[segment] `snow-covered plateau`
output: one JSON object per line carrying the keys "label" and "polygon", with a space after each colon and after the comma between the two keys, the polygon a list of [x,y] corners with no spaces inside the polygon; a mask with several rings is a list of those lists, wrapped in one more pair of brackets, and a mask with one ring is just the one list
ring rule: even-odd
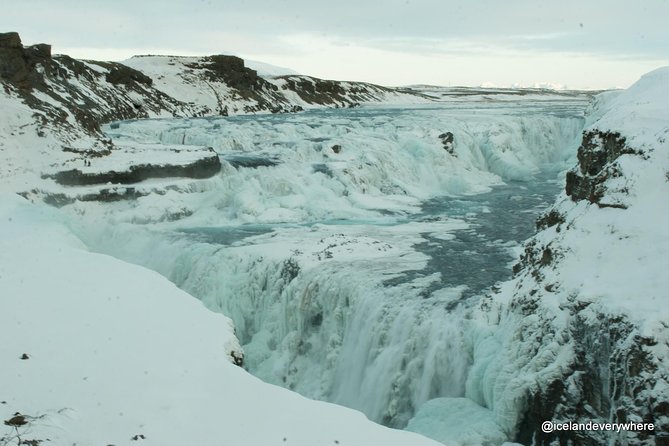
{"label": "snow-covered plateau", "polygon": [[[669,68],[649,73],[626,91],[594,93],[535,89],[475,89],[422,86],[387,88],[363,83],[328,81],[272,70],[255,61],[256,72],[232,56],[191,57],[139,56],[119,64],[51,56],[48,45],[23,46],[15,33],[0,34],[0,286],[0,444],[63,444],[426,445],[443,443],[449,445],[662,445],[669,441],[668,329],[669,213]],[[646,423],[653,430],[541,430],[543,423]]]}

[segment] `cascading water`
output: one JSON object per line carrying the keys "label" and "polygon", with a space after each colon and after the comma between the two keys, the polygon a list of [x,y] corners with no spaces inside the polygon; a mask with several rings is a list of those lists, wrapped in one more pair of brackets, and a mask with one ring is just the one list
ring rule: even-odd
{"label": "cascading water", "polygon": [[[299,115],[123,122],[108,132],[120,143],[126,138],[149,142],[212,145],[227,162],[220,176],[207,182],[195,193],[169,192],[152,200],[168,207],[187,208],[191,216],[176,222],[161,221],[160,210],[147,210],[142,202],[113,205],[112,223],[98,227],[88,224],[77,229],[93,248],[156,270],[212,308],[231,316],[245,350],[245,368],[261,378],[307,395],[359,409],[372,419],[394,427],[403,427],[423,403],[436,397],[466,397],[471,351],[470,331],[478,329],[466,317],[485,289],[510,275],[509,265],[519,244],[532,233],[534,217],[558,192],[557,172],[568,164],[583,124],[584,101],[568,98],[553,103],[526,101],[499,104],[445,105],[407,109],[365,109],[312,112]],[[440,136],[448,131],[455,135],[452,151],[446,149]],[[72,206],[80,214],[86,214],[88,203]]]}

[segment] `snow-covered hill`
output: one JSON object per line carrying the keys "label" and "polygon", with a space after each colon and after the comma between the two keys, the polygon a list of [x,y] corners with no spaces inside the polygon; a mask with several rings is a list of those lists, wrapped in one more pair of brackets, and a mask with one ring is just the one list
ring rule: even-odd
{"label": "snow-covered hill", "polygon": [[366,103],[412,103],[429,101],[419,94],[358,82],[345,82],[324,80],[302,75],[261,76],[256,71],[246,67],[243,60],[234,56],[216,55],[205,57],[148,56],[136,56],[123,62],[127,66],[137,70],[152,79],[154,87],[167,95],[192,106],[197,110],[197,115],[234,115],[238,114],[292,112],[310,108],[331,107],[351,107]]}
{"label": "snow-covered hill", "polygon": [[[245,66],[241,58],[220,55],[207,57],[139,56],[122,63],[76,60],[64,55],[51,55],[51,46],[44,44],[23,47],[18,33],[0,34],[0,78],[3,88],[0,92],[0,183],[10,191],[22,187],[22,192],[51,196],[51,202],[68,201],[67,195],[58,185],[60,178],[70,178],[69,182],[100,185],[74,194],[77,198],[106,200],[141,196],[164,187],[184,187],[184,182],[165,181],[151,187],[133,187],[131,192],[112,190],[104,185],[112,174],[106,166],[123,166],[125,178],[203,177],[215,174],[221,166],[206,147],[191,147],[187,157],[180,153],[184,148],[164,147],[160,154],[156,148],[133,144],[117,146],[99,131],[102,124],[120,120],[165,117],[188,117],[236,114],[293,112],[313,107],[352,107],[366,102],[385,103],[426,102],[424,96],[363,83],[330,81],[295,75],[264,78]],[[141,169],[145,175],[135,176],[130,169]],[[128,160],[140,159],[135,165]]]}

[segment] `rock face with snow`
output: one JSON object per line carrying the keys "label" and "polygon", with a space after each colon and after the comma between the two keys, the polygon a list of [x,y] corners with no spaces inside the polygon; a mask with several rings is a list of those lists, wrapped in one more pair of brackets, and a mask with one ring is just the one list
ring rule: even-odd
{"label": "rock face with snow", "polygon": [[186,162],[180,165],[131,164],[127,170],[121,171],[113,170],[92,172],[88,173],[78,169],[57,172],[53,177],[61,185],[77,186],[113,183],[118,184],[134,184],[150,178],[174,177],[207,178],[219,172],[221,165],[219,158],[213,150],[209,149],[211,156],[207,158],[198,158],[190,162]]}
{"label": "rock face with snow", "polygon": [[[468,381],[469,397],[496,412],[497,421],[522,444],[643,445],[666,444],[669,427],[669,345],[667,337],[667,290],[669,286],[669,231],[667,226],[669,186],[669,150],[667,121],[657,118],[669,116],[668,100],[669,69],[664,68],[644,76],[638,83],[603,107],[605,113],[585,132],[578,153],[578,166],[567,174],[566,192],[538,224],[542,230],[528,242],[515,272],[517,277],[484,304],[485,317],[497,314],[495,337],[480,339],[475,343],[473,367]],[[654,430],[632,428],[614,432],[598,430],[541,431],[543,421],[586,423],[653,423]]]}
{"label": "rock face with snow", "polygon": [[43,60],[48,60],[51,56],[50,45],[41,44],[35,45],[27,48],[23,48],[18,32],[0,33],[0,79],[18,83],[22,85],[28,85],[31,70],[38,61]]}
{"label": "rock face with snow", "polygon": [[591,130],[584,134],[582,145],[578,148],[578,156],[579,162],[578,167],[567,174],[565,193],[575,201],[586,199],[591,203],[595,203],[600,207],[624,207],[623,203],[601,201],[607,194],[606,186],[607,180],[613,177],[619,177],[621,173],[617,160],[621,155],[632,154],[643,156],[643,153],[627,146],[625,139],[620,133],[607,131]]}
{"label": "rock face with snow", "polygon": [[[33,142],[12,138],[0,147],[6,146],[5,151],[38,151],[49,154],[44,164],[22,165],[23,173],[31,171],[34,175],[26,182],[39,187],[32,194],[52,198],[57,193],[49,182],[39,181],[40,177],[68,183],[89,183],[91,178],[115,176],[108,171],[96,172],[94,168],[76,175],[71,162],[82,164],[86,158],[105,158],[119,156],[125,160],[133,158],[146,146],[114,144],[100,132],[101,124],[122,120],[163,117],[191,117],[236,114],[293,112],[314,107],[349,107],[364,101],[372,102],[389,100],[422,101],[421,97],[363,83],[345,83],[298,76],[265,79],[244,64],[239,57],[219,55],[200,57],[140,56],[121,63],[76,60],[64,55],[51,55],[50,45],[42,44],[24,47],[18,33],[0,33],[0,79],[3,87],[0,98],[12,107],[6,110],[12,117],[5,119],[9,134],[15,128],[23,128],[22,133],[34,133],[44,139],[37,148]],[[197,158],[185,169],[177,148],[166,150],[156,158],[149,148],[145,152],[153,157],[150,169],[140,163],[133,167],[135,173],[123,172],[124,184],[130,177],[137,179],[175,177],[201,178],[218,173],[220,165],[207,147],[201,147]],[[7,176],[18,173],[3,162],[0,172]],[[42,157],[35,153],[26,157],[34,161]],[[191,148],[191,158],[197,152]]]}
{"label": "rock face with snow", "polygon": [[123,62],[127,66],[140,71],[154,80],[154,86],[162,92],[191,106],[196,116],[259,113],[271,113],[294,112],[309,108],[330,107],[353,107],[362,103],[394,102],[423,102],[427,100],[421,95],[361,82],[348,82],[324,80],[302,75],[259,76],[256,71],[245,66],[243,60],[235,56],[214,55],[205,57],[149,56],[136,56]]}

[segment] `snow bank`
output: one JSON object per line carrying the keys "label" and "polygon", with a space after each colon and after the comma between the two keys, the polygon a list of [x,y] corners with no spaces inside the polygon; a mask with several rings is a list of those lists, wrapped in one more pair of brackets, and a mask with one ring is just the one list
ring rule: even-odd
{"label": "snow bank", "polygon": [[329,404],[311,401],[285,390],[261,382],[233,364],[233,356],[239,357],[240,349],[228,318],[205,310],[200,303],[156,273],[89,251],[66,229],[61,216],[52,210],[30,205],[16,196],[3,194],[0,209],[0,290],[0,355],[3,365],[0,371],[0,417],[6,421],[19,411],[29,423],[16,429],[3,425],[0,434],[10,444],[31,440],[49,441],[55,444],[133,444],[140,440],[147,444],[168,445],[229,443],[253,445],[290,444],[426,445],[435,443],[410,433],[395,431],[370,423],[359,413]]}

